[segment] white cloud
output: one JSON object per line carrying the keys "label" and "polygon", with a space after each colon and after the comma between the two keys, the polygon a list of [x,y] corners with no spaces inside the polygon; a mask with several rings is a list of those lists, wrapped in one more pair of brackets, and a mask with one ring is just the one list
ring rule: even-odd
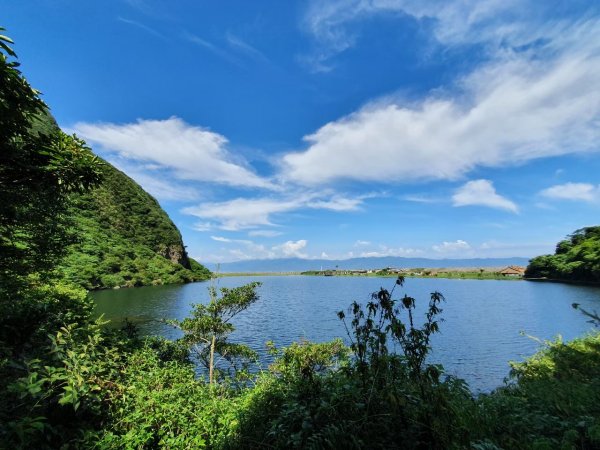
{"label": "white cloud", "polygon": [[467,242],[463,240],[458,240],[454,242],[447,242],[445,241],[441,244],[432,246],[433,250],[440,253],[462,253],[471,250],[471,245]]}
{"label": "white cloud", "polygon": [[264,198],[249,199],[243,198],[238,198],[221,202],[211,202],[203,203],[197,206],[184,208],[181,212],[201,218],[216,221],[218,227],[222,229],[232,231],[260,226],[273,225],[270,219],[271,214],[287,212],[299,207],[299,203],[294,200],[287,200],[287,201]]}
{"label": "white cloud", "polygon": [[507,210],[515,213],[519,211],[516,204],[510,200],[497,194],[492,184],[489,180],[480,179],[468,182],[458,189],[456,191],[452,198],[454,206],[459,206],[478,205]]}
{"label": "white cloud", "polygon": [[146,191],[159,200],[166,201],[190,201],[197,200],[200,196],[198,192],[192,187],[172,180],[172,178],[160,171],[162,167],[154,164],[139,166],[121,158],[107,158],[107,161],[118,169],[125,173],[139,184]]}
{"label": "white cloud", "polygon": [[296,241],[288,241],[278,246],[272,248],[281,252],[284,256],[289,257],[308,258],[307,254],[301,252],[307,245],[307,240],[300,240]]}
{"label": "white cloud", "polygon": [[231,258],[240,260],[255,259],[268,259],[277,257],[277,253],[261,244],[257,244],[250,240],[236,239],[232,239],[220,236],[211,236],[212,240],[226,244],[242,246],[242,248],[227,249],[221,257],[216,260],[218,261],[231,260]]}
{"label": "white cloud", "polygon": [[191,227],[196,231],[198,231],[203,232],[212,230],[215,228],[213,223],[208,222],[197,222]]}
{"label": "white cloud", "polygon": [[225,247],[220,249],[218,253],[207,255],[199,259],[214,262],[225,262],[256,259],[268,259],[297,257],[298,258],[308,259],[309,255],[302,251],[307,247],[308,241],[303,239],[295,241],[287,241],[280,244],[269,247],[254,242],[250,240],[238,239],[232,239],[220,236],[211,236],[212,240],[225,244]]}
{"label": "white cloud", "polygon": [[367,246],[371,244],[371,242],[362,240],[357,240],[354,245],[354,247],[356,247]]}
{"label": "white cloud", "polygon": [[274,237],[282,235],[283,233],[278,231],[272,230],[252,230],[248,232],[248,235],[252,237]]}
{"label": "white cloud", "polygon": [[354,211],[358,210],[360,206],[363,202],[364,196],[351,198],[335,195],[329,199],[325,200],[317,200],[308,202],[305,206],[316,209],[326,209],[336,211]]}
{"label": "white cloud", "polygon": [[444,45],[487,43],[491,52],[498,47],[515,46],[523,46],[551,33],[558,34],[564,22],[553,23],[548,16],[552,15],[552,7],[542,2],[535,2],[531,0],[390,0],[335,0],[326,2],[314,0],[309,3],[302,22],[303,28],[314,37],[317,45],[314,53],[303,59],[312,64],[314,71],[327,71],[332,69],[328,61],[331,57],[352,47],[360,39],[359,22],[383,16],[404,19],[411,18],[424,24],[426,30],[431,32],[436,41]]}
{"label": "white cloud", "polygon": [[574,183],[570,182],[564,184],[552,186],[541,191],[540,194],[545,197],[553,199],[568,200],[592,202],[600,201],[600,185],[593,185],[589,183]]}
{"label": "white cloud", "polygon": [[211,239],[215,241],[221,242],[225,242],[227,243],[234,242],[231,239],[218,236],[211,236]]}
{"label": "white cloud", "polygon": [[232,231],[253,228],[261,226],[274,226],[271,216],[305,208],[312,209],[326,209],[334,211],[357,211],[365,196],[346,198],[335,194],[330,198],[323,198],[323,193],[309,193],[279,198],[238,198],[221,202],[207,202],[196,206],[184,208],[181,212],[207,220],[212,221],[213,226],[226,230]]}
{"label": "white cloud", "polygon": [[165,120],[146,120],[140,119],[135,123],[124,124],[102,123],[76,123],[72,129],[89,142],[99,146],[106,151],[116,153],[121,157],[132,161],[155,164],[163,168],[172,170],[175,176],[180,179],[219,183],[236,186],[267,188],[274,188],[273,184],[257,175],[243,165],[243,161],[236,161],[227,149],[227,140],[224,136],[206,129],[190,125],[175,116]]}
{"label": "white cloud", "polygon": [[[490,60],[456,82],[453,91],[437,91],[417,102],[409,103],[400,99],[388,98],[373,103],[339,120],[328,123],[303,139],[309,144],[305,150],[287,154],[282,159],[283,172],[288,179],[306,185],[318,185],[342,179],[382,182],[406,182],[428,180],[456,180],[478,167],[498,167],[514,165],[544,157],[600,150],[600,77],[600,20],[591,20],[568,25],[562,24],[534,32],[539,41],[532,51],[498,50]],[[487,1],[489,11],[500,2]],[[469,0],[468,4],[476,11],[482,11]],[[480,17],[489,17],[488,12],[479,12]],[[369,6],[384,2],[368,2]]]}

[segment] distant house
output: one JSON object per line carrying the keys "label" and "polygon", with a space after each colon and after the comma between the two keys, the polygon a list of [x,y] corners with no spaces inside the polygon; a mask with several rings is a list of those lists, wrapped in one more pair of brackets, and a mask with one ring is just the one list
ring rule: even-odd
{"label": "distant house", "polygon": [[359,270],[348,270],[347,272],[348,274],[357,275],[366,274],[368,273],[367,270],[357,269]]}
{"label": "distant house", "polygon": [[506,277],[521,277],[523,276],[525,272],[525,268],[524,267],[516,266],[509,266],[499,272],[502,275]]}

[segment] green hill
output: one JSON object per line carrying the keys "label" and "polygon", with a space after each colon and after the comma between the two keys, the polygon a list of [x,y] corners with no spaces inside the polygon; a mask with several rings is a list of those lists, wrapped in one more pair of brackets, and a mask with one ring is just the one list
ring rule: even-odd
{"label": "green hill", "polygon": [[557,244],[555,254],[539,256],[531,260],[525,274],[525,278],[545,278],[557,280],[579,282],[600,282],[600,225],[581,229],[576,231],[566,239]]}
{"label": "green hill", "polygon": [[68,254],[61,264],[61,268],[66,278],[88,289],[140,286],[144,285],[180,283],[207,279],[211,274],[205,267],[188,257],[179,231],[156,200],[125,174],[104,162],[102,183],[90,192],[82,195],[74,195],[69,209],[77,241],[70,246]]}
{"label": "green hill", "polygon": [[[68,245],[67,251],[58,268],[59,273],[65,278],[87,289],[94,289],[180,283],[204,280],[210,277],[210,271],[187,255],[180,232],[156,200],[129,177],[105,161],[101,161],[101,183],[83,194],[73,193],[69,197],[67,214],[64,218],[69,225],[72,244]],[[60,129],[48,110],[40,114],[36,114],[31,121],[29,131],[34,136],[52,135]]]}

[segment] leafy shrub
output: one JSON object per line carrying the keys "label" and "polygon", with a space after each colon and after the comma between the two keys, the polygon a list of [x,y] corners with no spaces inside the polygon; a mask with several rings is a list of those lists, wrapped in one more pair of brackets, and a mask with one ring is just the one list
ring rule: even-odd
{"label": "leafy shrub", "polygon": [[488,395],[480,396],[479,403],[482,412],[478,417],[479,421],[473,428],[474,432],[491,440],[503,448],[527,449],[532,448],[571,448],[594,449],[600,448],[598,432],[600,426],[600,334],[596,333],[565,344],[559,340],[546,343],[546,347],[523,363],[513,364],[512,377],[517,381]]}
{"label": "leafy shrub", "polygon": [[236,425],[235,412],[237,405],[236,399],[228,395],[226,389],[214,388],[196,380],[193,368],[190,364],[169,360],[161,360],[155,350],[145,347],[130,356],[122,374],[123,391],[111,398],[111,426],[97,433],[88,435],[89,446],[105,449],[141,448],[166,448],[179,449],[218,448],[232,432]]}

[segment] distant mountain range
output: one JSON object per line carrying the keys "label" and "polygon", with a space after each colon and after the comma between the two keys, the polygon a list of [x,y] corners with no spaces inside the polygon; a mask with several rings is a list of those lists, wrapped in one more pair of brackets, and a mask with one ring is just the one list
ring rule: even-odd
{"label": "distant mountain range", "polygon": [[[502,267],[512,265],[527,266],[529,259],[521,257],[505,258],[442,259],[413,258],[393,257],[365,257],[340,260],[308,259],[292,258],[253,260],[225,263],[221,263],[219,271],[223,273],[240,272],[293,272],[313,270],[342,269],[379,269],[387,267],[402,268],[441,268],[474,267],[478,268],[491,267]],[[216,265],[206,264],[211,270],[216,271]]]}

